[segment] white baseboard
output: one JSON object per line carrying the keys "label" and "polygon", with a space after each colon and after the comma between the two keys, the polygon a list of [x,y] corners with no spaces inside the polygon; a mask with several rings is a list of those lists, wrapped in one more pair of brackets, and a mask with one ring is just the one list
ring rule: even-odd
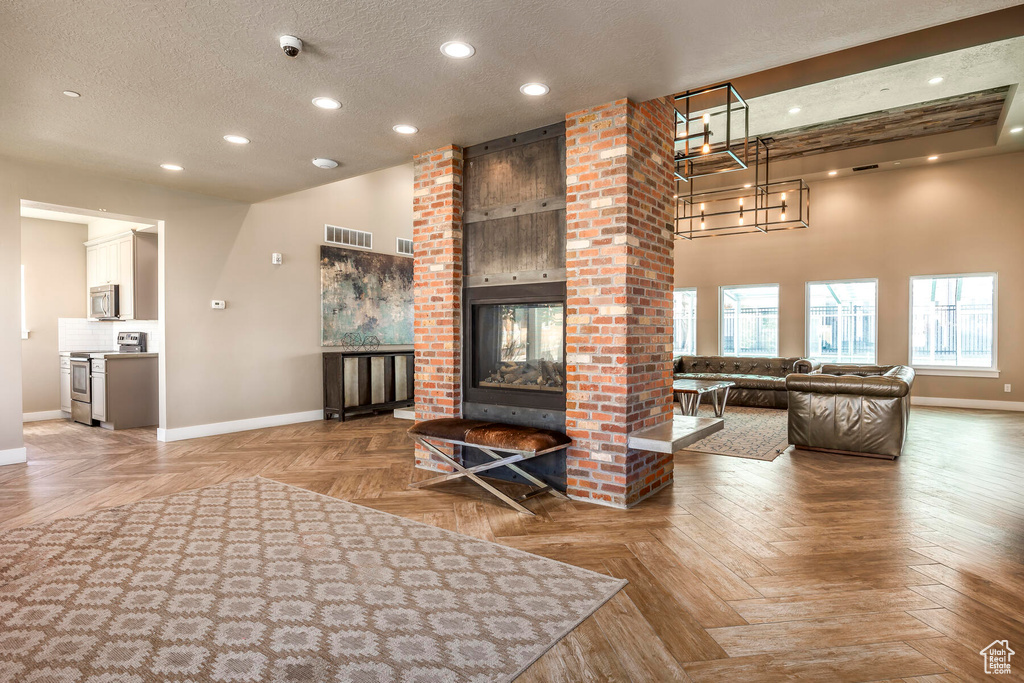
{"label": "white baseboard", "polygon": [[302,412],[199,425],[186,427],[157,430],[157,440],[163,442],[170,442],[246,431],[264,428],[322,420],[323,416],[323,410],[316,410]]}
{"label": "white baseboard", "polygon": [[1024,402],[1018,401],[1010,401],[967,399],[962,399],[935,397],[911,396],[911,405],[961,408],[1006,411],[1024,411]]}
{"label": "white baseboard", "polygon": [[66,414],[60,410],[55,410],[53,411],[43,411],[23,414],[23,423],[59,419],[65,418]]}
{"label": "white baseboard", "polygon": [[27,462],[27,449],[24,447],[10,449],[0,450],[0,466],[14,464],[18,464]]}

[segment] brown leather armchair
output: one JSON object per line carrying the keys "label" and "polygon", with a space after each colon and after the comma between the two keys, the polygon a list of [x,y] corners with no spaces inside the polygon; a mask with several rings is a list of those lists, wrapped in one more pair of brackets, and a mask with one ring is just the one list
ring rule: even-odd
{"label": "brown leather armchair", "polygon": [[821,367],[820,362],[794,357],[740,357],[718,356],[679,356],[674,359],[674,378],[683,379],[726,380],[735,384],[729,395],[729,404],[756,407],[786,408],[788,399],[785,377],[791,373],[814,373]]}
{"label": "brown leather armchair", "polygon": [[894,459],[901,455],[906,437],[910,406],[910,395],[915,375],[914,370],[907,366],[823,365],[820,374],[791,374],[786,379],[789,409],[789,441],[798,448],[872,457]]}

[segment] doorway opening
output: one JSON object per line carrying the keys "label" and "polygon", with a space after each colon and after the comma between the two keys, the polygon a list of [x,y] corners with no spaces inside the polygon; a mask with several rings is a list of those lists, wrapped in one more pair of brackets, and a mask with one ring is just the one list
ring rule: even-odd
{"label": "doorway opening", "polygon": [[103,430],[146,429],[156,441],[157,429],[165,424],[165,393],[163,263],[164,221],[100,210],[63,206],[22,199],[21,204],[22,383],[24,424],[40,429],[35,423],[55,421],[47,427],[63,430],[91,428],[90,437],[102,436]]}

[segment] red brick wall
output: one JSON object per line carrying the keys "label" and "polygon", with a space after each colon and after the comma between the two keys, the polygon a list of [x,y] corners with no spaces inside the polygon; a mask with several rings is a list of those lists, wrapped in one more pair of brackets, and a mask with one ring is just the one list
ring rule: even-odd
{"label": "red brick wall", "polygon": [[[463,161],[461,147],[450,145],[414,156],[414,180],[413,219],[415,307],[414,326],[416,371],[415,376],[416,421],[446,417],[460,417],[462,413],[462,275],[463,243],[462,220]],[[451,467],[417,446],[416,467],[451,472]]]}
{"label": "red brick wall", "polygon": [[567,432],[575,441],[566,461],[570,497],[616,506],[629,507],[672,481],[672,456],[627,449],[628,433],[672,418],[671,369],[673,260],[672,222],[674,121],[670,99],[665,98],[638,104],[624,99],[567,115],[567,412]]}

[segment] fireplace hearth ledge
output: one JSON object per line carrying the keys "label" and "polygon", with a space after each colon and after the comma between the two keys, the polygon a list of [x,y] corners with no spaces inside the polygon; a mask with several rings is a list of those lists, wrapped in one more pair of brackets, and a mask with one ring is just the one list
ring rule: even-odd
{"label": "fireplace hearth ledge", "polygon": [[673,415],[673,419],[656,426],[635,431],[629,435],[627,445],[631,449],[667,454],[672,454],[724,428],[724,418],[697,417],[680,415]]}

